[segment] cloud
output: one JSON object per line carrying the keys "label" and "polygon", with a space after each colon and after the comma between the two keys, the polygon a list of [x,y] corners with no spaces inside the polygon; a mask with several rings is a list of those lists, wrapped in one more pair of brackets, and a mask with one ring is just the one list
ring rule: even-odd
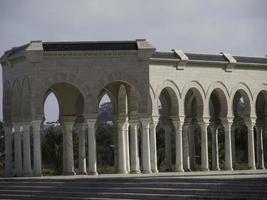
{"label": "cloud", "polygon": [[184,1],[170,0],[166,1],[162,0],[75,0],[48,0],[44,1],[40,0],[2,0],[0,3],[0,54],[11,47],[21,45],[30,41],[38,39],[45,41],[72,40],[123,40],[141,38],[146,38],[158,49],[169,50],[175,48],[187,51],[200,52],[208,52],[215,53],[223,51],[235,54],[254,55],[267,55],[267,36],[266,38],[267,28],[266,24],[267,18],[267,1],[261,0],[201,0],[188,0]]}

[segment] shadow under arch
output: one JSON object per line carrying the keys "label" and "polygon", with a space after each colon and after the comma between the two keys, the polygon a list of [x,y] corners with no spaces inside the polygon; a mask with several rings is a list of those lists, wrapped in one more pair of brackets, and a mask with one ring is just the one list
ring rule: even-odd
{"label": "shadow under arch", "polygon": [[261,89],[258,93],[256,97],[256,101],[255,105],[256,109],[256,117],[257,115],[256,124],[256,129],[255,127],[256,133],[256,149],[255,147],[256,153],[256,160],[257,168],[260,169],[264,169],[267,164],[267,125],[266,127],[267,121],[267,89]]}
{"label": "shadow under arch", "polygon": [[202,160],[202,151],[201,140],[202,142],[201,133],[202,129],[201,126],[203,121],[204,103],[203,95],[204,95],[203,91],[199,90],[200,88],[193,84],[194,86],[186,90],[187,92],[185,95],[184,102],[183,107],[184,105],[185,117],[185,123],[184,127],[185,131],[183,133],[183,143],[185,151],[184,156],[184,160],[188,160],[187,161],[185,165],[185,170],[198,170],[201,168]]}
{"label": "shadow under arch", "polygon": [[[155,96],[158,98],[154,101],[158,103],[157,104],[159,117],[159,122],[157,128],[156,140],[157,142],[157,153],[158,167],[160,171],[170,171],[174,170],[175,158],[175,131],[173,123],[178,123],[177,122],[179,114],[179,103],[177,93],[172,86],[170,88],[168,84],[156,91],[159,93]],[[175,122],[172,120],[176,120]]]}
{"label": "shadow under arch", "polygon": [[[248,151],[249,145],[249,139],[248,129],[250,126],[251,119],[250,118],[251,114],[251,110],[252,98],[248,89],[245,86],[234,90],[236,92],[231,94],[231,102],[232,107],[231,107],[234,117],[232,128],[232,153],[233,165],[235,169],[248,169],[247,163],[249,162],[249,155]],[[254,139],[253,142],[254,144]]]}
{"label": "shadow under arch", "polygon": [[227,118],[228,112],[228,105],[229,97],[225,88],[219,88],[217,87],[212,90],[208,92],[209,109],[210,123],[208,131],[209,158],[210,166],[212,166],[213,171],[214,170],[218,170],[221,168],[225,168],[224,163],[225,159],[225,131],[223,125],[223,121]]}
{"label": "shadow under arch", "polygon": [[[54,165],[56,165],[56,174],[66,173],[73,174],[78,166],[78,142],[79,142],[78,138],[80,130],[80,126],[84,123],[83,111],[84,107],[84,98],[82,94],[79,89],[75,86],[69,83],[63,82],[57,82],[47,88],[42,100],[42,110],[43,120],[41,125],[42,127],[42,151],[46,156],[42,159],[50,160],[54,160]],[[54,94],[59,106],[59,112],[58,121],[47,124],[44,124],[45,120],[45,116],[44,105],[45,101],[50,94]],[[73,157],[73,170],[70,170],[70,166],[72,162],[66,161],[67,157]],[[53,159],[51,159],[51,155],[53,155]],[[48,165],[48,169],[52,167]],[[69,153],[74,154],[69,156]],[[44,173],[50,173],[46,171],[45,171]],[[52,149],[53,152],[49,151]],[[66,136],[71,134],[71,136]]]}

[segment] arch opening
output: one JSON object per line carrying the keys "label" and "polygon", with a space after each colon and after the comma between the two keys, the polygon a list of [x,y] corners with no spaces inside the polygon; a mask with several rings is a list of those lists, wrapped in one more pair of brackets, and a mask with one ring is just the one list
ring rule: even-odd
{"label": "arch opening", "polygon": [[165,87],[167,88],[163,88],[159,96],[159,99],[157,100],[158,104],[159,122],[156,130],[157,130],[156,136],[157,146],[157,159],[158,167],[159,171],[170,171],[174,170],[175,158],[175,132],[172,120],[173,117],[176,118],[178,117],[179,109],[178,103],[178,99],[174,91],[169,87]]}
{"label": "arch opening", "polygon": [[[79,139],[80,127],[84,122],[83,115],[84,99],[82,94],[78,88],[70,83],[65,83],[62,82],[58,83],[54,83],[51,87],[47,89],[46,93],[43,99],[43,117],[41,137],[42,152],[43,174],[50,175],[58,175],[66,172],[66,166],[64,169],[64,158],[69,155],[65,152],[70,151],[73,155],[73,173],[75,173],[79,165]],[[71,133],[71,137],[67,139],[66,135]],[[65,123],[69,124],[70,128],[67,128]]]}
{"label": "arch opening", "polygon": [[222,121],[224,119],[227,117],[228,108],[226,96],[222,90],[218,88],[215,88],[211,93],[209,100],[210,126],[209,124],[208,133],[208,146],[209,160],[209,164],[212,168],[214,170],[224,169],[225,168],[224,164],[225,158],[225,133]]}
{"label": "arch opening", "polygon": [[[126,168],[127,171],[130,172],[130,142],[131,144],[129,133],[129,121],[138,119],[141,111],[140,108],[141,97],[140,94],[134,86],[126,82],[122,81],[115,81],[104,86],[101,90],[98,95],[98,102],[99,108],[97,128],[97,136],[96,134],[97,142],[97,158],[99,173],[114,173],[121,170],[119,164],[119,155],[120,147],[118,146],[120,138],[118,137],[119,131],[124,131],[125,156]],[[103,115],[102,108],[107,107],[109,112],[105,112],[106,117],[108,121],[103,121]],[[107,153],[107,155],[103,154],[104,149]],[[102,140],[105,135],[106,141]],[[140,141],[140,137],[138,134],[138,141]],[[104,158],[103,156],[108,156],[108,158]],[[123,124],[123,128],[118,126],[122,126]]]}
{"label": "arch opening", "polygon": [[189,149],[187,151],[189,155],[190,161],[190,169],[193,170],[200,170],[201,168],[201,124],[202,122],[204,105],[202,97],[199,91],[195,88],[190,88],[187,92],[185,96],[184,102],[185,118],[186,125],[188,129],[186,130],[188,131],[183,134],[184,139],[188,141],[188,147],[184,144],[184,149],[187,148]]}
{"label": "arch opening", "polygon": [[256,154],[256,159],[257,167],[261,169],[265,168],[265,166],[267,166],[267,128],[266,123],[267,125],[267,91],[265,90],[261,90],[257,96],[256,101],[256,114],[257,118],[256,123],[256,146],[255,150]]}
{"label": "arch opening", "polygon": [[234,96],[232,104],[233,105],[232,110],[233,110],[234,118],[232,129],[232,151],[233,167],[236,169],[248,169],[248,131],[247,127],[246,122],[250,120],[251,109],[250,104],[251,103],[248,94],[242,89],[238,89],[234,95]]}

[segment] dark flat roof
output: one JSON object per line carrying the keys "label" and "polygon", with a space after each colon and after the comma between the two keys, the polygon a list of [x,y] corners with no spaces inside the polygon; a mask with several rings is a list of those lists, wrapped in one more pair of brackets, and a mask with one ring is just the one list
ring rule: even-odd
{"label": "dark flat roof", "polygon": [[[109,51],[118,50],[138,50],[138,43],[137,45],[138,40],[131,40],[127,41],[86,41],[64,42],[45,42],[39,41],[43,47],[43,51],[91,51],[102,51],[111,50]],[[192,53],[184,53],[189,59],[189,61],[225,62],[227,63],[228,61],[223,54],[214,54]],[[237,63],[244,64],[262,64],[267,65],[267,57],[260,57],[238,56],[233,56]],[[180,57],[172,51],[165,51],[167,52],[160,51],[156,51],[151,56],[152,60],[153,58],[165,60],[169,59],[170,60],[175,60],[179,61]],[[16,56],[16,54],[23,53],[28,47],[32,43],[30,43],[17,47],[15,47],[5,52],[4,56],[9,57]]]}
{"label": "dark flat roof", "polygon": [[98,42],[95,41],[91,42],[42,42],[44,51],[92,51],[111,50],[138,50],[137,43],[136,41],[102,41]]}
{"label": "dark flat roof", "polygon": [[[185,54],[189,59],[189,61],[202,61],[221,62],[228,62],[228,60],[221,54],[210,54],[192,53],[185,53]],[[258,57],[240,56],[233,56],[237,63],[254,64],[267,64],[267,57]],[[171,59],[175,60],[180,59],[175,53],[171,51],[169,52],[163,52],[157,51],[155,52],[154,52],[151,58],[166,59]]]}

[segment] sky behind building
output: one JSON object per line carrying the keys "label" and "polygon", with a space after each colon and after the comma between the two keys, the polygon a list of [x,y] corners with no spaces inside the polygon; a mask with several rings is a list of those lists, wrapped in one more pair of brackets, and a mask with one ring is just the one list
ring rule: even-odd
{"label": "sky behind building", "polygon": [[[261,0],[177,0],[74,0],[0,0],[0,54],[9,49],[30,42],[31,40],[54,41],[72,41],[117,40],[131,40],[139,38],[145,38],[159,50],[163,50],[180,49],[186,52],[212,53],[227,52],[237,55],[265,56],[267,53],[267,28],[266,24],[267,20],[267,1]],[[56,104],[52,100],[45,108],[52,113]],[[2,79],[1,82],[1,102],[2,100]],[[2,107],[1,105],[0,112],[2,114]]]}

